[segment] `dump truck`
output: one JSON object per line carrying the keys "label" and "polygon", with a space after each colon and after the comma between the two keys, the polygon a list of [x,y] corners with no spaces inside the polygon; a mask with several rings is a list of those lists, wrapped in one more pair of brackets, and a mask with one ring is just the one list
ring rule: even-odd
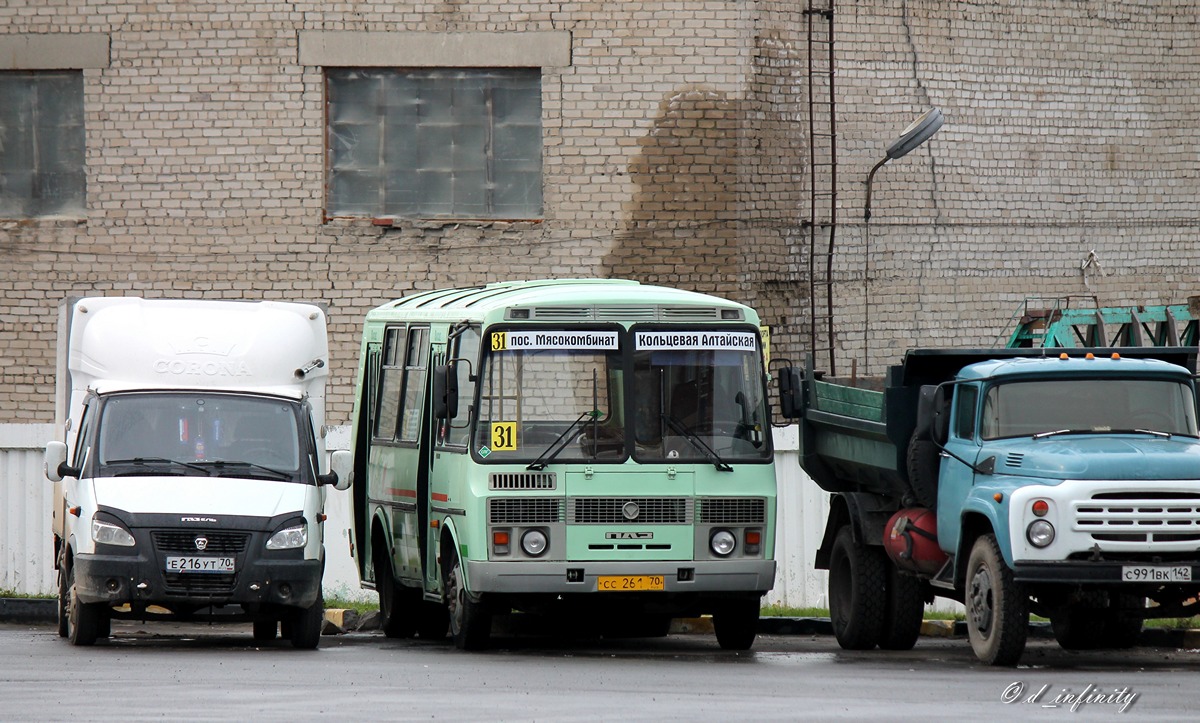
{"label": "dump truck", "polygon": [[925,605],[939,595],[965,605],[968,637],[978,659],[992,665],[1016,665],[1024,651],[1030,614],[1046,616],[1061,647],[1072,649],[1135,646],[1145,618],[1190,616],[1200,611],[1200,455],[1196,394],[1196,304],[1169,307],[1110,309],[1061,306],[1024,312],[1004,349],[912,349],[881,378],[833,379],[808,365],[780,370],[781,413],[799,424],[801,468],[832,497],[816,567],[828,571],[828,602],[836,640],[846,649],[909,649],[918,638]]}

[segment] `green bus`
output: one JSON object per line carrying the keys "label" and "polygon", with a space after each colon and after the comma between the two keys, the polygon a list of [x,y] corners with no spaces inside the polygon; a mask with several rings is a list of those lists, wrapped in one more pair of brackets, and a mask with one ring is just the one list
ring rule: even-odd
{"label": "green bus", "polygon": [[755,641],[762,595],[773,586],[776,489],[760,322],[752,308],[712,296],[620,280],[573,279],[512,282],[417,293],[373,309],[365,317],[353,420],[353,549],[363,586],[378,591],[383,629],[389,637],[452,638],[462,650],[487,647],[496,616],[522,612],[521,620],[578,621],[616,635],[667,635],[672,618],[710,615],[721,648],[745,650]]}

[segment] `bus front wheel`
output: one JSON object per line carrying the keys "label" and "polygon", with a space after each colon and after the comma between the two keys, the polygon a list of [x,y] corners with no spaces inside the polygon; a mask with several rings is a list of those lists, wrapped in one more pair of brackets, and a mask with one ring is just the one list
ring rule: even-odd
{"label": "bus front wheel", "polygon": [[457,648],[465,650],[476,650],[486,648],[491,630],[491,615],[485,604],[480,600],[475,600],[466,589],[464,582],[465,578],[459,556],[455,554],[445,580],[444,589],[451,634]]}

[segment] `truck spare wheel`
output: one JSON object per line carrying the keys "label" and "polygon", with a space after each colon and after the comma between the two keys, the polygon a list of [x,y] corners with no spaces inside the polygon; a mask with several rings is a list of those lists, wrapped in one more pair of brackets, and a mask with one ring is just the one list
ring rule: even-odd
{"label": "truck spare wheel", "polygon": [[929,577],[937,573],[947,560],[947,556],[938,545],[936,533],[937,522],[935,513],[926,508],[908,508],[896,512],[889,520],[885,528],[884,546],[890,559],[901,569]]}

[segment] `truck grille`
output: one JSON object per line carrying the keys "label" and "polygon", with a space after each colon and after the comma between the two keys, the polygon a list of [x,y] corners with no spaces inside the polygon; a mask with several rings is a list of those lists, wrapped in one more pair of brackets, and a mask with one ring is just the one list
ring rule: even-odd
{"label": "truck grille", "polygon": [[763,524],[766,520],[766,500],[762,498],[702,498],[697,501],[699,519],[700,523],[717,524]]}
{"label": "truck grille", "polygon": [[690,524],[692,520],[692,507],[686,498],[605,497],[607,498],[569,498],[567,515],[570,522],[585,524]]}
{"label": "truck grille", "polygon": [[201,551],[205,554],[221,554],[226,555],[242,553],[246,548],[250,537],[250,533],[206,530],[156,530],[151,532],[153,543],[160,552],[167,553],[195,554],[200,551],[196,544],[196,539],[202,537],[207,540],[206,547]]}
{"label": "truck grille", "polygon": [[562,518],[562,498],[528,498],[493,498],[489,500],[489,513],[488,520],[490,524],[540,524],[559,522]]}
{"label": "truck grille", "polygon": [[1091,499],[1074,503],[1075,530],[1088,533],[1095,541],[1157,543],[1174,543],[1200,540],[1200,494],[1170,493],[1100,494]]}

